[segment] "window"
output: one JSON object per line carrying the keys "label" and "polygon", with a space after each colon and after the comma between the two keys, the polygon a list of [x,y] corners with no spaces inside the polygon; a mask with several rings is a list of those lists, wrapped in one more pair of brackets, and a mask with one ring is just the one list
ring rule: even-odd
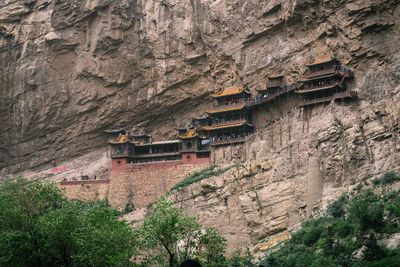
{"label": "window", "polygon": [[121,161],[117,161],[118,166],[120,163],[121,165]]}
{"label": "window", "polygon": [[186,143],[186,148],[191,148],[192,147],[192,143],[193,142],[189,141],[187,142]]}

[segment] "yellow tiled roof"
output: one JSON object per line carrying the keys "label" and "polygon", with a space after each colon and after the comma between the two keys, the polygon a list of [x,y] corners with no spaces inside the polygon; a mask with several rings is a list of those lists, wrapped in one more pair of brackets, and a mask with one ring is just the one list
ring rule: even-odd
{"label": "yellow tiled roof", "polygon": [[178,135],[178,137],[182,139],[193,138],[198,136],[198,134],[197,134],[195,129],[187,129],[187,131],[185,135]]}
{"label": "yellow tiled roof", "polygon": [[278,75],[274,75],[268,76],[268,79],[275,79],[282,78],[285,76],[281,74],[276,74]]}
{"label": "yellow tiled roof", "polygon": [[319,64],[329,62],[333,60],[335,58],[329,57],[324,57],[326,58],[321,58],[317,59],[312,62],[308,64],[305,65],[309,66],[315,65]]}
{"label": "yellow tiled roof", "polygon": [[225,112],[230,111],[243,109],[245,107],[245,103],[242,104],[237,106],[227,106],[226,108],[218,109],[211,109],[206,111],[207,113],[212,114],[223,112]]}
{"label": "yellow tiled roof", "polygon": [[212,126],[204,126],[203,129],[206,130],[211,130],[227,128],[234,127],[242,126],[246,124],[246,121],[242,121],[237,123],[231,124],[224,124]]}
{"label": "yellow tiled roof", "polygon": [[127,142],[129,138],[128,137],[128,133],[124,134],[126,135],[120,134],[119,135],[118,140],[114,141],[110,141],[110,143],[116,144],[123,143]]}
{"label": "yellow tiled roof", "polygon": [[244,90],[244,88],[238,87],[227,87],[229,88],[225,88],[220,92],[215,94],[211,94],[212,97],[217,98],[215,97],[220,97],[225,96],[238,94],[243,92]]}

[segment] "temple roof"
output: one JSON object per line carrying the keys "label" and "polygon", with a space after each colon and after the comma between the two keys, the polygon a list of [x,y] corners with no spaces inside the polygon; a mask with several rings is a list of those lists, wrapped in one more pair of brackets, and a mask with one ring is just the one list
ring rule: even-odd
{"label": "temple roof", "polygon": [[317,80],[321,79],[328,78],[336,76],[339,76],[340,74],[335,72],[335,73],[330,74],[321,76],[317,76],[312,78],[307,78],[309,79],[305,78],[305,79],[303,78],[298,81],[301,83],[302,83],[310,81]]}
{"label": "temple roof", "polygon": [[267,88],[256,88],[257,91],[266,91],[269,89]]}
{"label": "temple roof", "polygon": [[251,126],[253,125],[249,124],[244,120],[242,121],[241,121],[233,123],[226,123],[218,125],[208,126],[204,126],[203,129],[207,131],[211,131],[221,129],[230,128],[239,127],[247,125],[247,126]]}
{"label": "temple roof", "polygon": [[118,140],[113,141],[111,140],[110,139],[109,143],[114,144],[120,144],[129,142],[129,137],[128,133],[124,134],[122,134],[120,133],[118,137]]}
{"label": "temple roof", "polygon": [[330,62],[334,60],[335,60],[335,58],[329,57],[324,57],[326,58],[321,58],[317,59],[312,62],[308,64],[304,64],[309,67],[312,66],[316,65]]}
{"label": "temple roof", "polygon": [[209,114],[213,114],[225,112],[237,110],[240,110],[244,108],[246,104],[244,103],[243,103],[239,105],[229,105],[223,106],[219,108],[216,108],[205,111]]}
{"label": "temple roof", "polygon": [[178,138],[183,139],[188,139],[198,137],[198,134],[197,134],[195,129],[187,129],[187,131],[185,135],[178,135]]}
{"label": "temple roof", "polygon": [[219,92],[214,94],[211,94],[212,97],[216,98],[226,96],[239,94],[243,92],[247,92],[241,87],[227,87],[229,88],[225,88]]}
{"label": "temple roof", "polygon": [[164,140],[166,141],[160,141],[150,143],[153,145],[171,144],[173,144],[181,142],[178,140]]}
{"label": "temple roof", "polygon": [[173,144],[177,144],[181,141],[177,140],[167,140],[163,141],[160,141],[149,143],[136,145],[139,146],[143,146],[141,147],[145,146],[160,145]]}
{"label": "temple roof", "polygon": [[176,127],[175,130],[180,131],[186,130],[194,127],[188,124],[186,124],[182,127]]}
{"label": "temple roof", "polygon": [[126,132],[124,130],[120,129],[114,129],[110,130],[105,130],[104,132],[109,134],[110,133],[120,133],[125,134]]}
{"label": "temple roof", "polygon": [[197,121],[209,119],[210,118],[208,114],[204,114],[204,115],[197,118],[193,118],[192,120],[197,120]]}
{"label": "temple roof", "polygon": [[271,75],[273,76],[268,76],[268,79],[271,80],[281,79],[285,76],[283,75]]}

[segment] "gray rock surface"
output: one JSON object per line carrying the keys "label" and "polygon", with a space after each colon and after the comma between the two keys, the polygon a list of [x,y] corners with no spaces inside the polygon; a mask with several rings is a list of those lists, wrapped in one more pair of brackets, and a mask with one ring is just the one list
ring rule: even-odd
{"label": "gray rock surface", "polygon": [[173,127],[189,121],[191,117],[199,115],[211,101],[207,96],[214,89],[231,85],[243,85],[252,90],[263,85],[268,75],[284,72],[291,81],[298,79],[305,68],[303,63],[313,56],[334,55],[356,72],[356,78],[350,87],[358,90],[363,101],[370,103],[389,97],[394,87],[399,84],[400,71],[399,36],[399,0],[369,1],[355,0],[351,1],[231,0],[154,1],[150,0],[85,0],[9,0],[0,2],[0,171],[3,176],[25,170],[40,171],[49,168],[52,161],[64,162],[104,146],[103,129],[119,126],[129,128],[134,127],[153,133],[154,137],[172,137]]}

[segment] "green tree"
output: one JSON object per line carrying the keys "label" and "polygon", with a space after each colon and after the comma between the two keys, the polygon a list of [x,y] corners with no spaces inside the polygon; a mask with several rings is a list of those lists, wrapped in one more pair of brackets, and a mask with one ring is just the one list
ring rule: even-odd
{"label": "green tree", "polygon": [[364,231],[371,228],[375,230],[379,230],[384,222],[384,205],[376,194],[370,190],[368,190],[354,197],[350,206],[349,211],[349,217],[352,222],[357,224],[360,226],[360,230]]}
{"label": "green tree", "polygon": [[109,207],[106,201],[100,201],[85,203],[75,200],[69,200],[65,199],[59,189],[54,185],[35,182],[31,184],[25,180],[19,180],[15,182],[7,182],[0,187],[0,248],[0,266],[118,266],[125,266],[134,265],[128,261],[134,255],[135,247],[131,228],[125,222],[118,219],[119,212]]}
{"label": "green tree", "polygon": [[0,248],[0,265],[28,266],[43,266],[43,248],[41,230],[38,223],[40,217],[52,210],[59,208],[64,200],[60,192],[56,187],[39,183],[29,183],[25,180],[19,179],[15,182],[7,182],[0,187]]}
{"label": "green tree", "polygon": [[177,266],[179,262],[191,258],[196,258],[206,263],[206,266],[223,266],[225,260],[223,256],[226,240],[220,237],[214,228],[207,228],[203,233],[201,226],[196,217],[182,216],[182,210],[174,207],[172,203],[167,201],[162,197],[157,201],[153,207],[152,214],[145,219],[143,225],[135,230],[135,236],[141,250],[141,254],[137,259],[141,264],[145,266],[158,264],[160,266]]}
{"label": "green tree", "polygon": [[249,253],[251,252],[247,251],[247,253],[245,256],[241,255],[241,251],[239,250],[235,250],[237,251],[234,251],[230,258],[227,261],[228,264],[227,265],[231,267],[252,267],[259,266],[254,263],[254,256]]}

